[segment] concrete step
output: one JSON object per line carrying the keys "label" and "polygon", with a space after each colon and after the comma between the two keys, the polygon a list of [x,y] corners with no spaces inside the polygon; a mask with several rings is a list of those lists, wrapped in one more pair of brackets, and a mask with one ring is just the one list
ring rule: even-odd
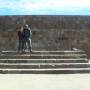
{"label": "concrete step", "polygon": [[42,63],[38,64],[40,63],[35,64],[37,63],[32,64],[34,63],[24,64],[25,63],[21,64],[13,64],[3,63],[5,64],[1,63],[0,64],[0,68],[7,69],[47,69],[51,68],[49,69],[56,68],[65,68],[63,69],[68,68],[90,68],[90,64],[86,63],[75,63],[77,64],[70,63],[66,64],[68,63],[61,63],[63,64],[57,63],[53,63],[55,64],[51,63],[47,64],[48,63],[44,63],[40,64]]}
{"label": "concrete step", "polygon": [[31,53],[28,52],[21,54],[16,51],[3,51],[0,55],[0,73],[6,73],[19,74],[38,73],[36,74],[43,73],[41,74],[45,73],[47,74],[52,73],[56,74],[61,73],[84,73],[82,72],[89,73],[90,71],[90,64],[88,63],[89,61],[87,58],[87,56],[84,51],[80,51],[78,50],[76,51],[34,51]]}
{"label": "concrete step", "polygon": [[6,59],[4,58],[11,59],[9,58],[14,59],[15,57],[15,59],[19,58],[18,59],[22,58],[25,59],[63,59],[68,58],[66,59],[75,58],[87,58],[87,55],[85,54],[73,54],[59,55],[56,54],[52,55],[54,54],[50,54],[44,55],[46,54],[42,54],[36,55],[38,54],[34,54],[28,55],[30,54],[25,54],[11,55],[3,55],[3,53],[0,57],[0,59]]}
{"label": "concrete step", "polygon": [[[31,54],[81,54],[85,54],[85,52],[80,50],[74,51],[73,50],[71,51],[65,50],[67,51],[34,51],[36,50],[32,51]],[[2,51],[1,54],[13,54],[11,55],[15,54],[13,55],[18,54],[20,53],[17,51]],[[30,54],[31,53],[29,51],[24,52],[27,54]]]}
{"label": "concrete step", "polygon": [[52,69],[0,69],[0,74],[76,74],[81,73],[79,74],[84,73],[90,73],[90,68],[54,68]]}
{"label": "concrete step", "polygon": [[81,58],[79,59],[0,59],[0,63],[88,63],[89,61],[89,60],[85,58]]}

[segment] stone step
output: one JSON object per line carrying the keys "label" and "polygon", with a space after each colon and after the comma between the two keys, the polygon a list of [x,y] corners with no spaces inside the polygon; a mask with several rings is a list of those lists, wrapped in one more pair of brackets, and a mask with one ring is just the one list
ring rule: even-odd
{"label": "stone step", "polygon": [[0,69],[0,74],[76,74],[81,73],[79,74],[84,73],[90,73],[90,68],[54,68],[52,69]]}
{"label": "stone step", "polygon": [[[86,52],[79,50],[75,51],[71,50],[73,51],[67,51],[69,50],[65,51],[32,51],[31,54],[84,54]],[[20,54],[16,51],[3,51],[0,53],[5,54],[15,54],[13,55],[18,54]],[[31,52],[28,51],[24,53],[28,54]]]}
{"label": "stone step", "polygon": [[60,65],[89,65],[89,63],[0,63],[0,65],[53,65],[51,66]]}
{"label": "stone step", "polygon": [[25,74],[32,73],[43,73],[41,74],[46,73],[55,73],[53,74],[60,73],[81,73],[85,72],[89,73],[90,71],[90,64],[88,63],[89,61],[87,58],[87,56],[84,51],[76,50],[78,51],[34,51],[31,53],[28,52],[21,54],[16,51],[3,51],[0,55],[0,73],[9,73],[16,74],[14,73],[20,74],[20,73],[24,74],[25,72]]}
{"label": "stone step", "polygon": [[90,68],[90,64],[86,63],[81,64],[83,63],[75,63],[77,64],[70,63],[66,64],[68,63],[61,63],[63,64],[58,63],[52,64],[53,63],[46,64],[48,63],[38,64],[33,63],[35,64],[31,63],[33,64],[28,63],[30,64],[10,64],[6,63],[8,64],[4,63],[5,64],[1,63],[0,64],[0,68],[7,69],[7,68],[12,69],[47,69],[51,68],[49,69],[56,68],[65,68],[63,69],[68,68]]}
{"label": "stone step", "polygon": [[89,61],[89,60],[85,58],[81,58],[79,59],[0,59],[0,63],[88,63]]}
{"label": "stone step", "polygon": [[16,58],[21,59],[19,58],[28,59],[57,59],[68,58],[66,59],[75,58],[87,58],[87,55],[85,54],[71,54],[61,55],[53,54],[55,55],[51,54],[47,54],[47,55],[42,54],[36,55],[38,54],[34,54],[28,55],[30,54],[25,54],[11,55],[3,55],[3,53],[0,57],[0,59],[5,59],[5,58],[9,59],[10,58],[15,59],[13,58],[18,59]]}

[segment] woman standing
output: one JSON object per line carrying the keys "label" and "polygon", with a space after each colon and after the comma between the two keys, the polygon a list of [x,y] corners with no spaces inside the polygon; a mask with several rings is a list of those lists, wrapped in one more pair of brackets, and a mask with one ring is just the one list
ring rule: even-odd
{"label": "woman standing", "polygon": [[19,39],[18,46],[18,52],[22,52],[23,50],[23,27],[21,27],[21,28],[18,32],[18,41]]}

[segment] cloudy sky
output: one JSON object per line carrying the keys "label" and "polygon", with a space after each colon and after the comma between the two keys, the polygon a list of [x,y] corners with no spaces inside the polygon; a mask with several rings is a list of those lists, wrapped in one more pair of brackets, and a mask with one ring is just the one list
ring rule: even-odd
{"label": "cloudy sky", "polygon": [[0,15],[90,15],[90,0],[0,0]]}

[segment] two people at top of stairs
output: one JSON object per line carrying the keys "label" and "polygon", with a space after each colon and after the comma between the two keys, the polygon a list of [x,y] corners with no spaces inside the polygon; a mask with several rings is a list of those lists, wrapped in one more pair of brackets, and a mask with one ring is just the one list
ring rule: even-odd
{"label": "two people at top of stairs", "polygon": [[32,33],[30,28],[27,23],[26,25],[22,26],[20,30],[18,32],[18,40],[19,38],[18,47],[18,52],[22,53],[26,51],[26,49],[30,49],[29,50],[31,53],[32,51],[31,39]]}

